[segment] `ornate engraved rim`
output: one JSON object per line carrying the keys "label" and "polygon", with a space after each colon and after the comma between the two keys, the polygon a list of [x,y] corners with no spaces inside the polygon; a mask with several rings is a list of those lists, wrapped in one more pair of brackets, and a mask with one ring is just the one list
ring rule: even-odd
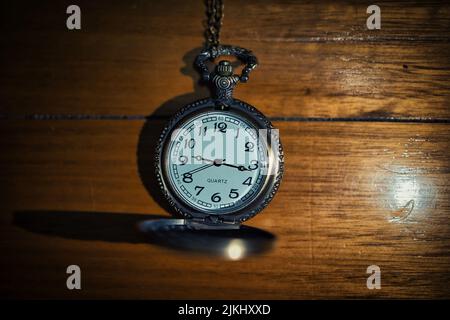
{"label": "ornate engraved rim", "polygon": [[[180,121],[184,120],[186,116],[196,113],[199,113],[214,107],[214,100],[210,98],[196,101],[181,108],[169,121],[163,130],[157,143],[154,160],[156,179],[160,189],[164,197],[176,214],[189,219],[203,220],[206,223],[241,223],[249,219],[259,213],[270,203],[277,191],[281,182],[284,170],[284,157],[282,145],[278,140],[278,157],[274,159],[278,168],[275,174],[267,176],[265,184],[253,202],[239,209],[235,212],[219,215],[196,211],[195,209],[184,203],[168,185],[163,168],[163,157],[165,144],[172,131]],[[233,99],[229,110],[242,113],[255,123],[262,129],[274,129],[272,123],[260,112],[254,107],[240,100]]]}

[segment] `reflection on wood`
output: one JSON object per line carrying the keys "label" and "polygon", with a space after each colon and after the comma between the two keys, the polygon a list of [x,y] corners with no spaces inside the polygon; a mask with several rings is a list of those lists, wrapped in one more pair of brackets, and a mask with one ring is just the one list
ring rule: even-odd
{"label": "reflection on wood", "polygon": [[[286,154],[286,175],[278,195],[262,214],[249,221],[250,225],[269,231],[277,237],[275,247],[268,253],[239,261],[227,261],[207,256],[194,256],[143,243],[130,232],[130,225],[149,215],[168,215],[147,191],[151,182],[145,176],[151,173],[151,145],[160,122],[122,121],[3,121],[0,127],[0,145],[1,225],[2,275],[0,292],[7,297],[222,298],[247,298],[380,297],[448,297],[450,258],[449,200],[450,162],[450,126],[437,124],[352,123],[318,123],[278,122]],[[65,266],[78,263],[83,271],[83,289],[80,293],[65,290]],[[365,269],[372,264],[380,266],[382,273],[382,290],[367,290]]]}

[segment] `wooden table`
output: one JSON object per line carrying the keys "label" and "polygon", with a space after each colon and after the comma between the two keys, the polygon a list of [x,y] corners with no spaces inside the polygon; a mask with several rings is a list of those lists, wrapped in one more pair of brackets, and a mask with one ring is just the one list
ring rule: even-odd
{"label": "wooden table", "polygon": [[[82,30],[68,31],[65,24],[67,1],[42,1],[35,3],[10,2],[2,4],[2,64],[0,76],[0,204],[1,296],[5,298],[214,298],[254,299],[343,298],[450,298],[450,262],[450,6],[442,1],[378,2],[382,12],[382,30],[366,30],[366,2],[345,1],[246,1],[226,0],[222,42],[251,48],[261,61],[248,84],[240,85],[234,95],[260,108],[279,129],[285,149],[286,173],[278,195],[264,212],[248,222],[250,226],[267,231],[276,237],[271,250],[236,261],[167,248],[143,239],[135,230],[136,222],[168,215],[152,181],[152,146],[168,116],[184,104],[208,95],[191,65],[202,43],[203,6],[201,1],[104,1],[76,1],[82,11]],[[82,290],[66,290],[66,268],[74,263],[82,269]],[[381,270],[381,290],[368,290],[366,268],[377,264]]]}

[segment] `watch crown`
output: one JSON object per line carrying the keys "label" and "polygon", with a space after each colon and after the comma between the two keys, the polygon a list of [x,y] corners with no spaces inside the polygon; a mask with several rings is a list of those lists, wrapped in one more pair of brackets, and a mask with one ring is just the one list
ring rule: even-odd
{"label": "watch crown", "polygon": [[233,68],[230,62],[226,60],[223,60],[219,62],[219,63],[216,67],[216,73],[222,76],[229,76],[233,74]]}

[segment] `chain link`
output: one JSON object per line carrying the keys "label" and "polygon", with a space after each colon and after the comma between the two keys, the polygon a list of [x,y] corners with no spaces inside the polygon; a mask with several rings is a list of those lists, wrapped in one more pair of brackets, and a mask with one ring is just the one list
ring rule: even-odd
{"label": "chain link", "polygon": [[207,61],[211,61],[220,56],[234,56],[240,60],[245,65],[239,77],[240,82],[248,82],[250,72],[257,66],[258,62],[256,56],[251,51],[244,48],[228,45],[220,45],[220,33],[223,17],[224,0],[205,0],[206,10],[206,20],[204,21],[205,29],[205,46],[201,52],[197,56],[195,60],[195,64],[204,81],[209,81],[212,73],[207,65]]}
{"label": "chain link", "polygon": [[205,46],[207,48],[215,48],[219,46],[220,40],[220,31],[222,23],[223,15],[223,9],[224,5],[223,0],[205,0],[206,8],[206,12],[207,18],[205,22],[205,37],[206,41]]}

